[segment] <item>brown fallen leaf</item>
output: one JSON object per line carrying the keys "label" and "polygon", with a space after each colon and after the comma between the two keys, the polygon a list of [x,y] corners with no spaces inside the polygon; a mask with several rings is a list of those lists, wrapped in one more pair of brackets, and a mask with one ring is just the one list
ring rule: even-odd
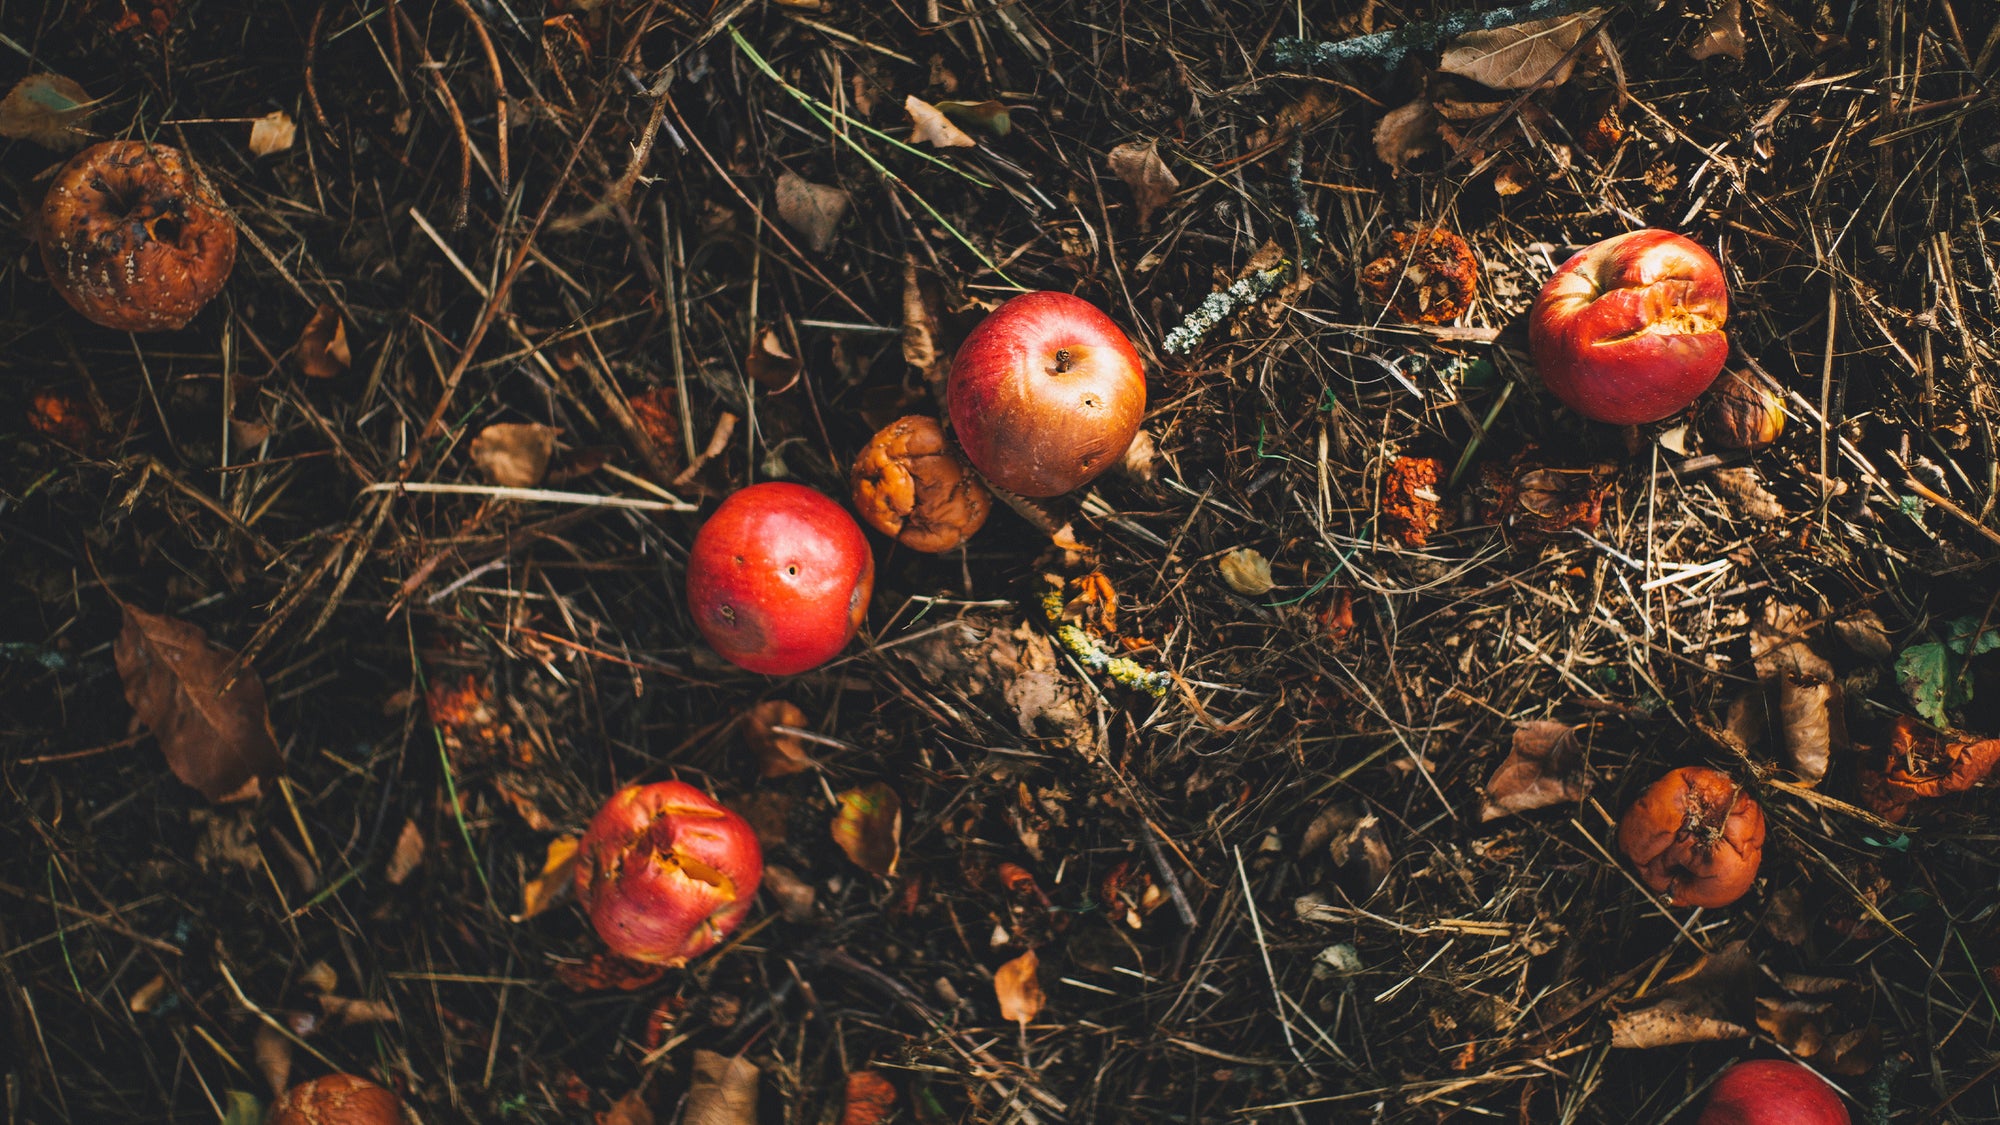
{"label": "brown fallen leaf", "polygon": [[962,101],[942,101],[936,104],[937,109],[960,125],[973,125],[991,132],[997,136],[1006,136],[1011,130],[1011,115],[1007,106],[995,99],[980,102]]}
{"label": "brown fallen leaf", "polygon": [[1769,600],[1760,606],[1752,625],[1749,644],[1757,676],[1776,705],[1766,711],[1775,720],[1774,731],[1787,760],[1806,785],[1817,784],[1824,776],[1834,755],[1849,749],[1844,694],[1838,684],[1836,668],[1803,637],[1811,617],[1802,607]]}
{"label": "brown fallen leaf", "polygon": [[281,765],[261,682],[253,669],[238,664],[235,654],[211,644],[199,628],[179,620],[144,611],[124,604],[124,626],[112,649],[126,697],[143,725],[154,735],[176,777],[215,802],[253,799],[261,794],[261,781],[276,774]]}
{"label": "brown fallen leaf", "polygon": [[153,977],[132,994],[127,1003],[128,1010],[139,1015],[152,1011],[166,993],[170,983],[165,973],[157,973]]}
{"label": "brown fallen leaf", "polygon": [[759,776],[766,779],[792,775],[811,769],[815,763],[806,750],[804,742],[796,736],[777,732],[772,728],[781,726],[803,729],[810,722],[805,712],[787,700],[768,700],[752,707],[742,718],[742,738],[759,764]]}
{"label": "brown fallen leaf", "polygon": [[422,861],[425,843],[422,833],[413,819],[406,819],[385,870],[385,876],[390,885],[399,886],[405,883]]}
{"label": "brown fallen leaf", "polygon": [[810,921],[815,914],[816,888],[787,867],[773,864],[766,866],[762,880],[762,888],[777,900],[781,914],[788,922],[801,923]]}
{"label": "brown fallen leaf", "polygon": [[879,1071],[864,1069],[850,1072],[846,1077],[844,1106],[838,1125],[879,1125],[888,1119],[897,1101],[897,1090]]}
{"label": "brown fallen leaf", "polygon": [[331,378],[348,369],[352,358],[343,320],[337,308],[330,304],[321,304],[302,331],[295,350],[305,375],[314,378]]}
{"label": "brown fallen leaf", "polygon": [[1594,533],[1602,521],[1603,504],[1617,476],[1617,465],[1605,462],[1582,466],[1560,466],[1542,461],[1537,445],[1527,445],[1504,464],[1489,462],[1482,465],[1475,487],[1475,511],[1481,522],[1500,526],[1512,537],[1528,544],[1566,533],[1573,528]]}
{"label": "brown fallen leaf", "polygon": [[913,125],[911,141],[926,143],[937,149],[949,148],[976,147],[978,143],[963,131],[936,107],[912,94],[905,98],[904,108]]}
{"label": "brown fallen leaf", "polygon": [[1740,0],[1720,0],[1704,27],[1702,37],[1687,50],[1688,55],[1695,60],[1703,60],[1720,55],[1741,61],[1745,58],[1747,45]]}
{"label": "brown fallen leaf", "polygon": [[470,444],[469,454],[490,484],[503,487],[530,488],[540,485],[545,477],[559,431],[541,423],[497,423],[485,426]]}
{"label": "brown fallen leaf", "polygon": [[921,373],[941,402],[951,357],[942,340],[940,329],[941,303],[933,285],[927,283],[914,255],[906,255],[903,272],[901,353],[906,364]]}
{"label": "brown fallen leaf", "polygon": [[1589,793],[1589,779],[1582,775],[1583,747],[1575,729],[1568,724],[1539,720],[1518,724],[1513,732],[1511,750],[1486,785],[1486,794],[1481,810],[1482,822],[1555,804],[1582,800]]}
{"label": "brown fallen leaf", "polygon": [[580,839],[573,835],[562,835],[550,840],[541,872],[524,885],[522,911],[510,916],[510,921],[520,923],[541,914],[572,891],[575,879],[576,858]]}
{"label": "brown fallen leaf", "polygon": [[759,1069],[742,1056],[726,1056],[710,1050],[698,1049],[694,1052],[691,1084],[686,1099],[683,1125],[756,1125]]}
{"label": "brown fallen leaf", "polygon": [[994,988],[1003,1019],[1015,1021],[1024,1028],[1038,1016],[1045,1003],[1045,997],[1038,979],[1039,959],[1032,949],[998,967],[994,972]]}
{"label": "brown fallen leaf", "polygon": [[1361,902],[1373,896],[1386,885],[1393,870],[1394,861],[1379,816],[1370,813],[1359,802],[1337,801],[1326,806],[1308,826],[1301,838],[1300,856],[1306,856],[1324,846],[1333,863],[1340,888],[1352,901]]}
{"label": "brown fallen leaf", "polygon": [[607,1110],[595,1115],[596,1125],[655,1125],[656,1118],[642,1086],[622,1096]]}
{"label": "brown fallen leaf", "polygon": [[1251,597],[1262,596],[1272,590],[1275,585],[1270,564],[1263,554],[1253,548],[1241,547],[1227,552],[1218,562],[1218,568],[1227,585],[1239,594]]}
{"label": "brown fallen leaf", "polygon": [[1393,174],[1400,175],[1409,163],[1418,157],[1434,151],[1438,143],[1440,118],[1428,99],[1420,98],[1389,111],[1377,123],[1373,131],[1373,141],[1378,158],[1391,168]]}
{"label": "brown fallen leaf", "polygon": [[1761,521],[1776,521],[1784,518],[1786,511],[1777,496],[1764,487],[1762,479],[1754,468],[1746,466],[1714,470],[1711,474],[1711,486],[1737,517]]}
{"label": "brown fallen leaf", "polygon": [[1565,57],[1604,14],[1604,8],[1592,8],[1570,15],[1469,32],[1456,38],[1442,54],[1438,69],[1498,89],[1518,90],[1533,86],[1548,74],[1547,86],[1562,85],[1572,73],[1576,59]]}
{"label": "brown fallen leaf", "polygon": [[289,115],[279,109],[256,119],[252,123],[248,144],[249,151],[256,156],[264,156],[290,149],[295,139],[296,127]]}
{"label": "brown fallen leaf", "polygon": [[94,103],[79,84],[63,76],[45,73],[31,75],[18,82],[0,102],[0,136],[28,140],[47,148],[65,152],[80,147],[89,139],[87,131]]}
{"label": "brown fallen leaf", "polygon": [[327,1017],[345,1025],[394,1021],[398,1018],[393,1007],[384,1001],[344,998],[328,994],[322,994],[317,999]]}
{"label": "brown fallen leaf", "polygon": [[808,245],[816,252],[824,253],[833,243],[837,226],[851,206],[851,196],[841,188],[813,183],[786,171],[778,178],[775,188],[776,209],[781,220],[805,237]]}
{"label": "brown fallen leaf", "polygon": [[880,782],[842,792],[831,828],[832,836],[853,863],[872,874],[882,877],[894,877],[899,859],[902,819],[900,799],[888,785]]}
{"label": "brown fallen leaf", "polygon": [[1299,99],[1281,108],[1275,116],[1271,125],[1254,131],[1245,142],[1246,151],[1259,152],[1276,143],[1282,143],[1331,119],[1345,108],[1346,102],[1338,88],[1316,84],[1309,87]]}
{"label": "brown fallen leaf", "polygon": [[1745,942],[1739,940],[1699,959],[1692,967],[1668,980],[1654,996],[1650,1006],[1616,1015],[1610,1022],[1612,1047],[1641,1048],[1749,1037],[1757,968]]}
{"label": "brown fallen leaf", "polygon": [[745,359],[745,373],[757,384],[773,391],[785,389],[797,378],[802,369],[802,362],[787,350],[775,327],[766,327],[757,334],[755,342]]}
{"label": "brown fallen leaf", "polygon": [[292,1043],[271,1024],[259,1022],[253,1041],[253,1053],[259,1073],[263,1076],[274,1095],[280,1095],[288,1088],[293,1058]]}
{"label": "brown fallen leaf", "polygon": [[1843,644],[1855,653],[1870,660],[1886,662],[1895,652],[1887,627],[1877,612],[1870,610],[1864,610],[1836,620],[1832,624],[1833,631]]}
{"label": "brown fallen leaf", "polygon": [[1107,154],[1107,164],[1112,172],[1132,190],[1139,225],[1142,230],[1149,229],[1153,214],[1170,201],[1181,185],[1159,154],[1157,141],[1135,141],[1117,146]]}

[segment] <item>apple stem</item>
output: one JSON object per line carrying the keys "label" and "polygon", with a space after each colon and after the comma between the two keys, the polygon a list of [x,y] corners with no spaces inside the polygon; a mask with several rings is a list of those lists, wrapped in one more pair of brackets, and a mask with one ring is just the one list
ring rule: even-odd
{"label": "apple stem", "polygon": [[1055,370],[1057,374],[1064,374],[1071,368],[1072,356],[1068,348],[1059,348],[1055,354],[1056,365]]}

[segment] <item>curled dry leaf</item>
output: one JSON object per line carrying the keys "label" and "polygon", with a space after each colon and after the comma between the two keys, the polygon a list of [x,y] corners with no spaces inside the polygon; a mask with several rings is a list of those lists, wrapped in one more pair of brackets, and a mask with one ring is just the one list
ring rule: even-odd
{"label": "curled dry leaf", "polygon": [[1833,665],[1805,640],[1805,631],[1811,623],[1804,608],[1772,600],[1761,605],[1752,626],[1749,644],[1758,678],[1775,700],[1776,733],[1789,763],[1806,784],[1815,784],[1824,776],[1834,754],[1848,749],[1844,697]]}
{"label": "curled dry leaf", "polygon": [[1437,458],[1398,456],[1390,465],[1384,479],[1381,497],[1381,520],[1384,530],[1404,546],[1414,549],[1424,548],[1430,535],[1439,528],[1442,516],[1441,499],[1437,489],[1442,467]]}
{"label": "curled dry leaf", "polygon": [[253,799],[261,794],[261,781],[277,773],[280,762],[261,681],[252,669],[238,664],[236,654],[211,644],[200,629],[188,623],[124,605],[124,626],[112,649],[125,694],[141,723],[154,735],[175,775],[213,802]]}
{"label": "curled dry leaf", "polygon": [[868,1069],[849,1072],[846,1081],[844,1105],[838,1125],[879,1125],[888,1119],[897,1102],[896,1089],[880,1072]]}
{"label": "curled dry leaf", "polygon": [[905,257],[903,276],[901,354],[908,365],[918,371],[941,394],[951,358],[942,344],[939,328],[940,303],[933,286],[927,284],[914,255]]}
{"label": "curled dry leaf", "polygon": [[802,371],[802,362],[787,350],[775,327],[766,327],[757,334],[755,342],[745,359],[745,373],[757,384],[769,390],[780,390],[789,386]]}
{"label": "curled dry leaf", "polygon": [[1256,130],[1246,140],[1245,147],[1248,152],[1261,152],[1274,144],[1289,140],[1336,116],[1346,105],[1338,88],[1316,84],[1309,87],[1299,99],[1280,109],[1270,126]]}
{"label": "curled dry leaf", "polygon": [[288,1087],[292,1064],[292,1043],[271,1024],[259,1022],[253,1041],[253,1053],[259,1072],[265,1079],[274,1095],[282,1095]]}
{"label": "curled dry leaf", "polygon": [[912,140],[928,144],[937,149],[949,148],[976,147],[977,142],[963,131],[938,108],[911,94],[906,97],[904,107],[913,125]]}
{"label": "curled dry leaf", "polygon": [[754,706],[743,715],[742,730],[744,741],[758,763],[760,777],[767,779],[792,775],[811,769],[814,764],[801,738],[774,730],[780,726],[802,729],[810,722],[805,712],[794,704],[784,700],[768,700]]}
{"label": "curled dry leaf", "polygon": [[1421,98],[1391,110],[1378,121],[1372,133],[1377,157],[1392,169],[1392,173],[1399,175],[1411,161],[1436,149],[1439,138],[1440,118],[1428,99]]}
{"label": "curled dry leaf", "polygon": [[1589,793],[1589,781],[1583,774],[1583,747],[1575,729],[1567,724],[1540,720],[1518,724],[1513,733],[1511,751],[1487,783],[1480,819],[1486,821],[1555,804],[1582,800]]}
{"label": "curled dry leaf", "polygon": [[762,888],[777,900],[782,915],[788,922],[803,923],[813,918],[816,899],[816,888],[787,867],[767,864],[762,880]]}
{"label": "curled dry leaf", "polygon": [[330,378],[348,369],[352,360],[343,320],[337,308],[330,304],[321,304],[300,334],[295,351],[306,376],[317,378]]}
{"label": "curled dry leaf", "polygon": [[775,191],[776,208],[780,219],[802,235],[814,251],[823,253],[832,245],[836,228],[851,206],[851,198],[847,192],[837,187],[813,183],[786,171],[777,180]]}
{"label": "curled dry leaf", "polygon": [[425,843],[422,833],[413,819],[406,819],[386,867],[385,876],[390,885],[399,886],[405,883],[422,861]]}
{"label": "curled dry leaf", "polygon": [[1967,791],[1985,781],[2000,763],[2000,739],[1952,742],[1941,733],[1908,716],[1900,716],[1893,722],[1887,751],[1861,768],[1861,789],[1865,805],[1888,820],[1901,820],[1915,802]]}
{"label": "curled dry leaf", "polygon": [[281,110],[271,112],[253,121],[247,146],[253,155],[263,156],[287,150],[293,146],[297,127],[288,114]]}
{"label": "curled dry leaf", "polygon": [[558,432],[555,428],[539,423],[496,423],[485,427],[471,442],[469,454],[490,484],[505,487],[531,488],[541,484],[546,475]]}
{"label": "curled dry leaf", "polygon": [[1765,488],[1756,469],[1748,466],[1715,469],[1711,476],[1711,485],[1737,517],[1761,521],[1776,521],[1784,518],[1786,512],[1778,497]]}
{"label": "curled dry leaf", "polygon": [[395,1021],[397,1017],[395,1010],[387,1002],[370,1000],[345,998],[323,993],[317,999],[323,1011],[328,1018],[346,1025]]}
{"label": "curled dry leaf", "polygon": [[1363,268],[1358,282],[1364,295],[1403,323],[1442,324],[1451,322],[1469,310],[1480,273],[1480,262],[1464,239],[1451,231],[1434,227],[1392,232],[1390,246]]}
{"label": "curled dry leaf", "polygon": [[1218,565],[1224,580],[1237,593],[1253,597],[1268,593],[1275,585],[1269,561],[1257,550],[1245,547],[1232,550],[1222,557]]}
{"label": "curled dry leaf", "polygon": [[1689,56],[1696,60],[1703,60],[1720,55],[1741,61],[1745,58],[1747,45],[1740,0],[1721,0],[1705,24],[1701,38],[1688,49]]}
{"label": "curled dry leaf", "polygon": [[1846,647],[1858,655],[1873,661],[1887,662],[1895,652],[1887,627],[1878,614],[1872,610],[1864,610],[1836,620],[1832,624],[1833,631]]}
{"label": "curled dry leaf", "polygon": [[655,1125],[656,1118],[642,1086],[622,1096],[606,1111],[596,1115],[596,1125]]}
{"label": "curled dry leaf", "polygon": [[573,890],[580,837],[565,834],[551,839],[546,848],[545,861],[539,874],[525,883],[523,889],[523,903],[521,912],[510,916],[510,921],[520,923],[541,914]]}
{"label": "curled dry leaf", "polygon": [[872,874],[882,877],[894,877],[899,859],[902,819],[900,798],[888,785],[879,782],[841,793],[831,830],[834,839],[853,863]]}
{"label": "curled dry leaf", "polygon": [[1132,190],[1140,228],[1147,229],[1153,213],[1168,203],[1181,185],[1160,156],[1156,141],[1133,141],[1116,147],[1107,154],[1107,163],[1111,171]]}
{"label": "curled dry leaf", "polygon": [[1547,76],[1547,86],[1561,85],[1571,74],[1576,59],[1566,57],[1605,13],[1603,8],[1592,8],[1570,15],[1469,32],[1456,38],[1441,56],[1439,71],[1464,77],[1495,89],[1516,90],[1532,87]]}
{"label": "curled dry leaf", "polygon": [[726,1056],[710,1050],[698,1049],[694,1053],[691,1084],[685,1101],[684,1125],[756,1125],[759,1069],[742,1056]]}
{"label": "curled dry leaf", "polygon": [[1735,941],[1712,954],[1703,955],[1691,968],[1673,977],[1655,993],[1650,1006],[1616,1015],[1610,1024],[1612,1046],[1624,1048],[1643,1048],[1748,1037],[1752,1014],[1751,1005],[1756,979],[1756,966],[1745,942]]}
{"label": "curled dry leaf", "polygon": [[1477,484],[1476,512],[1481,522],[1500,526],[1519,541],[1533,542],[1562,534],[1573,528],[1595,533],[1602,519],[1603,503],[1617,475],[1617,466],[1608,462],[1578,467],[1555,466],[1540,460],[1537,446],[1526,446],[1505,464],[1482,464]]}
{"label": "curled dry leaf", "polygon": [[1038,979],[1039,959],[1032,949],[998,967],[994,973],[994,986],[1002,1017],[1016,1022],[1024,1027],[1038,1016],[1045,1003],[1045,997]]}
{"label": "curled dry leaf", "polygon": [[31,75],[18,82],[0,102],[0,136],[31,141],[46,148],[66,152],[82,146],[88,138],[87,131],[93,103],[80,85],[64,76],[45,73]]}
{"label": "curled dry leaf", "polygon": [[1330,804],[1315,817],[1302,836],[1299,853],[1304,856],[1324,846],[1333,863],[1340,888],[1355,902],[1366,901],[1386,885],[1392,872],[1394,860],[1379,818],[1357,803],[1341,801]]}

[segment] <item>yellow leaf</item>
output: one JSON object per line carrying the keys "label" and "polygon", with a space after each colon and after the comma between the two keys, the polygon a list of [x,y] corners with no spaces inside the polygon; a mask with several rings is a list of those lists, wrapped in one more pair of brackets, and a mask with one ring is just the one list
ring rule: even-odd
{"label": "yellow leaf", "polygon": [[839,804],[831,829],[833,838],[854,863],[873,874],[884,877],[894,877],[900,855],[900,837],[902,822],[899,797],[887,784],[875,783],[839,794]]}
{"label": "yellow leaf", "polygon": [[545,911],[573,886],[579,838],[570,834],[553,838],[548,844],[544,866],[540,874],[526,883],[523,890],[523,908],[520,913],[510,916],[511,921],[518,923],[534,917]]}
{"label": "yellow leaf", "polygon": [[995,969],[994,987],[1003,1018],[1013,1020],[1024,1027],[1038,1016],[1045,1002],[1045,997],[1038,980],[1039,961],[1035,952],[1030,950]]}
{"label": "yellow leaf", "polygon": [[250,151],[257,156],[263,156],[289,149],[294,143],[296,127],[290,116],[282,111],[275,111],[253,121],[248,146]]}

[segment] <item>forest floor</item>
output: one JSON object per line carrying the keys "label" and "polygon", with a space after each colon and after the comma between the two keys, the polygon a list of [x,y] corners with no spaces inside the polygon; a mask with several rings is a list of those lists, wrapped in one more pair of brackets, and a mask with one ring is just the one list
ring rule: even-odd
{"label": "forest floor", "polygon": [[[211,180],[242,236],[228,286],[182,331],[130,334],[86,322],[51,289],[31,220],[63,151],[0,141],[0,544],[0,777],[0,1101],[10,1122],[253,1121],[277,1083],[343,1069],[393,1086],[424,1121],[677,1121],[703,1050],[756,1066],[759,1122],[830,1123],[871,1082],[905,1122],[1673,1121],[1737,1058],[1796,1056],[1843,1090],[1856,1122],[2000,1122],[2000,796],[1966,784],[2000,724],[1995,348],[2000,329],[2000,9],[1974,0],[1652,0],[1577,12],[1441,70],[1451,36],[1315,59],[1291,45],[1433,27],[1455,4],[966,0],[741,0],[706,10],[665,0],[15,0],[0,6],[4,81],[59,73],[88,93],[87,134],[175,145]],[[847,501],[847,464],[878,425],[936,408],[933,383],[968,328],[1017,288],[1075,292],[1113,315],[1148,362],[1150,452],[1068,498],[1002,507],[963,551],[922,556],[875,535],[877,583],[862,634],[836,662],[788,679],[739,672],[705,649],[686,610],[682,567],[704,512],[748,482],[790,478]],[[1525,322],[1540,284],[1578,246],[1644,225],[1682,231],[1719,259],[1729,288],[1730,369],[1784,404],[1783,436],[1754,454],[1717,447],[1699,412],[1633,428],[1585,422],[1540,387]],[[619,785],[674,777],[703,786],[756,824],[775,874],[744,929],[686,970],[640,972],[612,962],[545,864]],[[116,652],[140,610],[198,628],[263,688],[283,770],[250,801],[211,802],[168,769],[232,753],[139,726]],[[1769,832],[1757,885],[1728,907],[1672,907],[1617,858],[1616,819],[1658,776],[1684,764],[1727,770],[1763,805]],[[496,495],[470,449],[501,422],[559,430],[539,500]],[[766,779],[742,717],[785,701],[812,768]],[[1472,267],[1405,271],[1412,233],[1462,236]],[[1262,294],[1173,340],[1205,298],[1243,279]],[[940,148],[908,100],[946,107],[970,144]],[[251,145],[253,120],[279,113],[297,127],[289,146]],[[1111,677],[1084,664],[1108,648],[1150,676]],[[829,829],[843,806],[864,844],[850,856]]]}

